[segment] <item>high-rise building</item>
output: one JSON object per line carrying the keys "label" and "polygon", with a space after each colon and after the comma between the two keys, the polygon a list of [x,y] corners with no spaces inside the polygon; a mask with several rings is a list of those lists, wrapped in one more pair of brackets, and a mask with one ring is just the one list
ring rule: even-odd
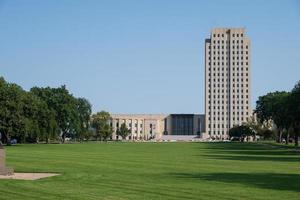
{"label": "high-rise building", "polygon": [[250,61],[251,56],[250,51],[251,47],[249,38],[245,37],[245,28],[216,28],[211,31],[210,38],[205,40],[205,102],[206,132],[206,137],[218,139],[227,139],[229,130],[232,127],[236,125],[240,125],[248,119],[252,115],[250,97],[251,99],[251,78],[250,73],[251,65]]}

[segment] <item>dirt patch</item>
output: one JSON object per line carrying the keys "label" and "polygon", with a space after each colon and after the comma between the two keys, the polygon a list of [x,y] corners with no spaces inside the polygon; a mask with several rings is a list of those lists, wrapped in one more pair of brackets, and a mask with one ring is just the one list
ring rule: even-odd
{"label": "dirt patch", "polygon": [[49,177],[60,175],[61,174],[53,173],[13,173],[15,174],[6,176],[0,175],[0,179],[8,179],[25,180],[36,180]]}

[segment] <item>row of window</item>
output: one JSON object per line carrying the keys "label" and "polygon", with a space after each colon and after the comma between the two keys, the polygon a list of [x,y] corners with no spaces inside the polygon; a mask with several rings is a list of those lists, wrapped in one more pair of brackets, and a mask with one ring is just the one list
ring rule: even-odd
{"label": "row of window", "polygon": [[[216,104],[216,102],[219,104],[221,103],[224,104],[224,100],[220,101],[219,100],[217,101],[214,100],[214,101],[211,102],[209,99],[208,104],[211,104],[213,102],[213,104]],[[244,101],[242,101],[244,100],[239,101],[238,99],[236,102],[236,104],[237,104],[241,103],[242,105]],[[245,101],[246,103],[247,104],[248,104],[248,100]],[[226,105],[227,104],[230,102],[226,101]],[[248,110],[248,107],[247,108]]]}
{"label": "row of window", "polygon": [[[218,65],[219,66],[220,64],[221,63],[221,64],[223,67],[225,62],[220,62],[213,62],[213,66],[216,66]],[[236,64],[233,60],[232,65],[236,65],[234,64],[239,65],[244,65],[244,62],[236,62]],[[211,62],[208,62],[208,65],[211,65]],[[245,63],[248,67],[248,62],[246,62]],[[228,62],[226,62],[227,67],[228,66]],[[216,64],[216,63],[218,64],[216,65]]]}
{"label": "row of window", "polygon": [[[228,88],[231,86],[228,84],[230,83],[226,84],[227,88],[227,92],[228,92],[230,91],[229,89],[233,88],[231,91],[235,91],[235,87],[236,88],[240,88],[242,91],[244,87],[243,88],[243,84],[241,84],[241,85],[237,83],[238,84],[235,84],[233,83],[231,88]],[[223,78],[221,79],[213,79],[214,82],[220,83],[220,81],[223,83],[224,83],[224,79]],[[224,88],[224,86],[220,88],[219,86],[218,88],[214,86],[214,88],[213,86],[214,90],[216,89],[220,90],[218,89]],[[248,84],[246,84],[246,88],[248,88]],[[229,81],[228,80],[227,78],[225,83]],[[211,88],[210,85],[209,88]],[[209,81],[210,83],[210,78]],[[225,84],[221,84],[223,85]],[[238,89],[237,90],[238,93]]]}
{"label": "row of window", "polygon": [[[227,116],[228,115],[228,111],[224,112],[225,111],[219,112],[220,111],[216,112],[214,110],[213,114],[216,115],[217,112],[217,115],[224,115],[225,112]],[[244,115],[244,112],[243,111],[239,112],[240,111],[235,112],[234,109],[235,111],[234,107],[233,110],[232,114],[235,115],[235,114],[238,115]],[[208,115],[209,113],[209,117],[211,115],[211,111],[209,109]],[[246,112],[246,115],[248,115],[248,112]],[[243,109],[242,106],[241,109]],[[237,109],[239,109],[238,107]]]}
{"label": "row of window", "polygon": [[[229,96],[229,92],[218,92],[218,93],[209,91],[208,94],[209,94],[208,97],[210,98],[213,93],[213,95],[214,99],[217,95],[218,98],[223,98],[223,100],[225,96],[228,100]],[[244,98],[244,96],[243,94],[246,94],[248,93],[238,92],[233,91],[231,92],[232,96],[231,98],[240,98],[238,97]],[[244,95],[247,96],[245,97],[248,98],[248,95]],[[240,94],[242,95],[239,96],[239,94]],[[236,93],[237,95],[235,95]]]}
{"label": "row of window", "polygon": [[[220,88],[220,85],[222,85],[221,89],[222,88],[224,88],[224,81],[223,79],[222,84],[219,84],[220,83],[220,79],[217,79],[218,81],[217,87],[216,86],[215,82],[217,81],[214,80],[213,88],[214,88],[218,88],[216,89]],[[233,83],[232,86],[232,87],[236,88],[234,87],[238,88],[239,87],[239,83],[235,84]],[[210,80],[208,86],[210,89],[211,87]],[[227,88],[228,88],[231,86],[228,84],[226,84]],[[236,82],[235,81],[235,79],[233,79],[232,82]],[[248,88],[248,84],[245,84],[247,88]],[[237,82],[239,82],[239,79],[237,79]],[[243,82],[243,79],[241,79],[241,82]],[[241,87],[243,87],[243,84],[241,84]],[[248,79],[245,80],[248,81]]]}
{"label": "row of window", "polygon": [[[232,33],[231,36],[232,37],[242,37],[245,35],[242,33],[239,34],[239,33],[234,34],[236,33]],[[214,32],[213,37],[220,37],[224,38],[225,37],[224,33],[219,34],[221,33],[215,34]]]}
{"label": "row of window", "polygon": [[[210,45],[209,48],[210,49],[214,49],[214,50],[217,49],[225,49],[225,47],[228,51],[231,46],[231,49],[244,49],[244,45],[230,45],[232,46],[228,45],[224,46],[226,45],[219,46],[221,45],[212,45],[212,48],[211,47]],[[248,45],[246,45],[245,48],[248,49]]]}
{"label": "row of window", "polygon": [[[223,57],[225,56],[219,57],[218,55],[217,59],[216,58],[214,55],[213,60],[223,60],[226,59],[224,60],[229,60],[229,58],[227,57]],[[236,57],[236,60],[240,60],[239,59],[243,60],[244,58],[243,56],[239,57],[240,56],[234,57],[236,56],[232,56],[232,60],[235,60]],[[248,56],[245,57],[246,59],[247,60],[248,60]],[[211,60],[211,57],[209,57],[209,60]]]}
{"label": "row of window", "polygon": [[[209,67],[208,69],[210,72],[212,68],[214,72],[215,71],[222,71],[220,70],[224,71],[224,69],[225,69],[227,72],[229,68],[227,66],[226,68],[224,67]],[[234,71],[236,70],[239,71],[241,70],[242,72],[245,68],[245,70],[248,71],[248,67],[246,67],[242,68],[244,67],[235,67],[237,68],[233,67],[231,68],[233,72]]]}
{"label": "row of window", "polygon": [[[238,79],[232,78],[231,82],[236,82],[235,81],[235,79],[237,83],[238,82],[241,80],[242,83],[245,79],[246,82],[248,82],[249,79],[247,77],[246,79],[240,78],[242,79],[236,78]],[[208,82],[211,82],[211,80],[209,77]],[[216,80],[214,77],[213,82],[216,82]],[[220,82],[220,78],[216,79],[219,81],[217,82]],[[222,82],[224,82],[224,78],[223,77]],[[232,76],[235,76],[233,72]],[[234,83],[233,83],[233,87],[235,87]],[[230,80],[226,79],[227,82]],[[217,76],[215,77],[219,77],[221,76]],[[235,75],[238,76],[240,75]]]}
{"label": "row of window", "polygon": [[[116,127],[119,127],[120,125],[118,121],[116,124]],[[132,123],[130,123],[127,125],[131,128],[132,127]],[[136,129],[138,126],[138,125],[136,122],[135,125]],[[143,126],[143,124],[140,124],[140,128],[144,127]],[[111,125],[112,127],[112,122]],[[150,125],[152,125],[151,123]],[[150,127],[151,129],[151,126]]]}
{"label": "row of window", "polygon": [[209,135],[225,135],[225,131],[209,131]]}
{"label": "row of window", "polygon": [[[236,117],[232,117],[232,121],[237,121],[235,120],[239,121],[241,118],[241,121],[244,121],[244,117],[239,118],[239,117],[234,118]],[[217,117],[213,117],[212,119],[215,121],[217,119],[218,121],[223,120],[224,122],[224,117],[219,118],[221,117],[219,117],[215,118]],[[209,121],[208,123],[210,123],[211,119],[211,118],[212,117],[208,117]],[[228,122],[228,117],[226,119]],[[245,119],[247,119],[246,117]]]}
{"label": "row of window", "polygon": [[[219,90],[214,89],[213,92],[213,94],[226,94],[224,93],[228,94],[230,92],[229,90],[225,90],[221,89],[223,90],[217,89]],[[235,90],[234,88],[232,91],[231,89],[231,93],[233,93],[234,95],[235,92],[239,94],[241,93],[242,95],[244,92],[244,91],[242,88],[241,91],[238,89]],[[249,90],[247,89],[246,88],[245,93],[248,93]],[[211,90],[208,90],[209,95],[211,92],[212,94]],[[233,97],[234,99],[234,96]]]}
{"label": "row of window", "polygon": [[[233,76],[237,75],[236,76],[242,75],[240,76],[244,76],[244,73],[239,74],[238,72],[236,73],[231,73],[232,77]],[[222,74],[218,73],[217,76],[219,77],[220,76],[224,76],[224,73],[220,73]],[[213,76],[216,76],[216,73],[213,73]],[[211,76],[211,73],[209,73],[208,76]],[[248,76],[248,73],[245,73],[246,76]],[[226,73],[226,76],[228,76],[228,73]],[[210,82],[210,79],[209,80]]]}
{"label": "row of window", "polygon": [[[213,128],[217,128],[215,127],[220,128],[225,128],[224,124],[221,124],[221,127],[220,124],[217,124],[217,127],[216,124],[213,124]],[[208,127],[211,128],[212,127],[211,124],[208,124]],[[230,125],[226,124],[226,128],[229,128],[229,126]]]}
{"label": "row of window", "polygon": [[[224,95],[210,95],[209,93],[208,98],[210,100],[212,96],[213,98],[214,99],[224,99]],[[232,98],[241,98],[242,101],[244,99],[244,95],[232,95]],[[247,95],[245,95],[245,98],[247,99],[250,97]],[[227,100],[229,97],[227,94],[226,96]],[[234,102],[236,101],[232,101],[233,104],[236,104]]]}
{"label": "row of window", "polygon": [[[225,40],[213,40],[213,44],[217,44],[215,43],[219,44],[221,43],[224,44],[225,42]],[[243,40],[230,40],[232,43],[242,43],[245,41]],[[226,44],[229,44],[229,40],[227,40],[226,39]]]}
{"label": "row of window", "polygon": [[[217,93],[215,92],[220,93],[224,93],[225,90],[228,94],[230,91],[228,90],[221,89],[223,90],[217,89],[219,90],[214,89],[213,92],[213,93]],[[241,91],[238,89],[236,91],[238,94],[239,92],[243,93],[244,91],[242,88]],[[248,89],[244,90],[247,92],[245,93],[248,93]],[[211,93],[211,91],[209,88],[208,92]],[[235,93],[235,91],[233,88],[232,92]]]}
{"label": "row of window", "polygon": [[[242,50],[238,50],[236,51],[232,50],[230,51],[226,51],[226,53],[223,52],[225,51],[213,51],[213,55],[217,55],[215,54],[221,55],[219,54],[225,55],[223,54],[229,55],[230,53],[234,55],[235,54],[239,54],[243,55],[244,53],[244,51]],[[208,54],[211,55],[211,51],[208,51]],[[248,51],[245,51],[245,54],[248,55]]]}
{"label": "row of window", "polygon": [[[210,112],[211,108],[215,109],[213,110],[218,109],[222,108],[220,109],[224,110],[224,106],[208,106],[209,112],[209,114],[211,114]],[[243,110],[244,108],[242,105],[241,107],[237,106],[236,107],[234,106],[233,105],[232,109],[235,110],[235,108],[239,110],[239,109]],[[248,106],[244,107],[247,109],[248,109]],[[221,112],[217,112],[217,114],[220,114],[220,113]],[[228,114],[227,110],[226,113],[227,114]],[[221,113],[222,114],[224,114],[224,112]],[[215,111],[214,114],[216,114]],[[243,111],[242,114],[243,116]],[[227,109],[227,106],[226,107]],[[234,112],[233,113],[234,115]]]}
{"label": "row of window", "polygon": [[[218,83],[217,86],[219,89],[220,85],[222,85],[222,89],[224,86],[224,84],[222,80],[222,84]],[[214,82],[213,87],[216,88],[216,84]],[[210,82],[208,85],[209,89],[211,86]],[[235,87],[235,85],[233,82],[232,87]],[[237,82],[236,87],[239,87],[239,85]],[[229,87],[229,84],[226,84],[227,87]],[[239,79],[235,80],[238,82],[239,82]],[[244,79],[241,79],[241,81],[242,83]],[[241,87],[243,87],[243,84],[241,84]],[[246,84],[246,87],[248,87],[248,84]],[[232,82],[236,81],[233,79],[232,79],[233,81]],[[218,81],[219,83],[220,82],[219,78]],[[248,81],[248,79],[245,80]]]}
{"label": "row of window", "polygon": [[[135,125],[136,129],[138,126],[138,124],[136,122]],[[132,127],[132,123],[129,123],[129,127]],[[143,124],[140,124],[140,128],[144,127],[143,126]]]}
{"label": "row of window", "polygon": [[[243,100],[244,96],[243,94],[241,95],[234,95],[233,93],[232,98],[240,98],[240,96]],[[223,98],[223,100],[225,95],[218,95],[220,94],[216,95],[214,93],[213,98],[216,98],[217,95],[217,98]],[[208,97],[211,98],[211,94],[209,93]],[[226,98],[229,98],[229,95],[226,95]],[[244,95],[246,96],[246,99],[248,99],[248,95]]]}

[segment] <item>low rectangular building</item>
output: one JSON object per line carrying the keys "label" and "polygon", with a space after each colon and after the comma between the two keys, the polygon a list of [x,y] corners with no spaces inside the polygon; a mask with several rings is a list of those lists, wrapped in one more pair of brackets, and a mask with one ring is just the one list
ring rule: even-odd
{"label": "low rectangular building", "polygon": [[117,130],[122,126],[120,125],[125,124],[130,131],[129,136],[125,139],[130,140],[152,140],[150,139],[159,140],[165,140],[163,139],[168,138],[167,140],[178,137],[183,138],[187,138],[181,140],[188,140],[192,137],[201,138],[203,133],[205,130],[205,116],[197,114],[172,114],[168,115],[164,114],[111,114],[111,120],[110,124],[113,129],[113,133],[112,138],[114,140],[122,139],[117,134]]}
{"label": "low rectangular building", "polygon": [[162,135],[164,131],[164,127],[165,119],[168,115],[160,114],[111,114],[111,125],[113,129],[113,134],[112,138],[113,140],[120,139],[117,134],[116,135],[117,131],[121,126],[121,124],[125,123],[125,124],[130,131],[131,132],[127,138],[125,139],[130,140],[142,140],[159,139]]}

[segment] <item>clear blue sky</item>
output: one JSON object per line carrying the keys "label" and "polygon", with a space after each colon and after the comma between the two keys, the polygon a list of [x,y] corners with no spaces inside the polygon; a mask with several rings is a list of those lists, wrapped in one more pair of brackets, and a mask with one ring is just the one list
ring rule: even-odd
{"label": "clear blue sky", "polygon": [[106,110],[113,113],[204,113],[204,39],[209,36],[210,30],[215,27],[245,27],[248,35],[252,41],[252,101],[254,107],[257,97],[269,91],[282,90],[290,90],[300,78],[300,1],[279,0],[267,1],[256,0],[242,1],[161,0],[110,0],[102,1],[80,0],[42,0],[0,0],[0,75],[5,77],[9,82],[15,82],[27,90],[34,86],[50,86],[55,87],[65,84],[70,91],[76,96],[86,97],[93,104],[93,111]]}

